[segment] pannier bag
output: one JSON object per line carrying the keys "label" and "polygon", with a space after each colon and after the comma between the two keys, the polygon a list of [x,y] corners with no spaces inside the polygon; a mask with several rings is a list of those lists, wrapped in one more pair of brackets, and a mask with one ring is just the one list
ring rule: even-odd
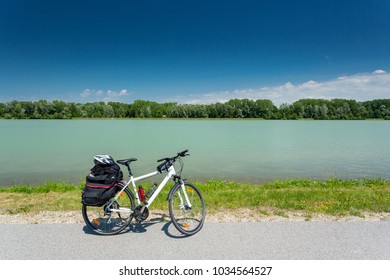
{"label": "pannier bag", "polygon": [[117,184],[111,185],[88,184],[87,184],[86,185],[82,192],[82,203],[87,206],[97,206],[99,207],[104,205],[110,198],[114,196],[116,192]]}
{"label": "pannier bag", "polygon": [[120,169],[119,165],[108,155],[100,156],[94,156],[94,160],[95,166],[91,170],[90,174],[86,178],[86,182],[85,187],[82,192],[82,204],[88,206],[97,206],[99,207],[105,204],[109,199],[115,195],[119,181],[123,178],[123,174]]}

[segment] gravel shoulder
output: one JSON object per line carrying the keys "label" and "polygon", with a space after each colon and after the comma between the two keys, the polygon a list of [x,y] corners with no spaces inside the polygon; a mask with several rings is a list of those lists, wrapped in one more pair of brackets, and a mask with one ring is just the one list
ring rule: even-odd
{"label": "gravel shoulder", "polygon": [[[312,214],[308,215],[307,213],[298,211],[285,211],[281,212],[273,211],[262,211],[247,209],[239,209],[237,210],[225,210],[214,213],[208,213],[206,217],[206,222],[269,222],[292,221],[345,221],[343,222],[371,221],[375,222],[380,221],[390,221],[390,213],[377,213],[363,212],[358,216],[335,216],[320,214]],[[81,213],[81,211],[68,211],[64,212],[56,211],[42,211],[41,212],[12,214],[0,214],[0,224],[77,224],[84,223]],[[159,221],[168,221],[170,220],[168,212],[154,210],[156,211],[151,211],[148,220]]]}

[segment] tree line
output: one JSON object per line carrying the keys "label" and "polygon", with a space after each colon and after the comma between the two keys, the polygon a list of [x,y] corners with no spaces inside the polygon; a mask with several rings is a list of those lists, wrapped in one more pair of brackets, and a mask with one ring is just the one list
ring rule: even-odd
{"label": "tree line", "polygon": [[36,101],[12,101],[5,103],[0,103],[0,118],[11,119],[61,119],[84,118],[244,118],[269,119],[301,119],[334,120],[390,119],[390,99],[380,99],[362,102],[345,99],[334,99],[330,100],[320,99],[302,99],[290,104],[283,104],[277,108],[270,100],[233,99],[224,103],[202,104],[179,104],[174,102],[164,103],[159,103],[151,101],[137,100],[131,104],[116,102],[107,102],[79,103],[59,101],[48,101],[44,100]]}

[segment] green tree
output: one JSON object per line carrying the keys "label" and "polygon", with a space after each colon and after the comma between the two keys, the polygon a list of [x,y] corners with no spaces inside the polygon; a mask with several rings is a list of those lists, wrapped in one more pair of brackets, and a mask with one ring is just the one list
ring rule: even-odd
{"label": "green tree", "polygon": [[6,108],[6,104],[2,103],[0,103],[0,118],[3,118],[5,113]]}

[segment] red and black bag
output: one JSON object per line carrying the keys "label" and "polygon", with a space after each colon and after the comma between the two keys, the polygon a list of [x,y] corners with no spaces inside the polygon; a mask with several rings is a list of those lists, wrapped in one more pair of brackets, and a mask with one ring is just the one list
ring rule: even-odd
{"label": "red and black bag", "polygon": [[88,206],[97,206],[99,207],[105,204],[109,199],[115,195],[119,181],[123,178],[123,174],[120,169],[119,165],[114,162],[111,164],[103,165],[97,164],[91,169],[91,173],[86,177],[86,182],[85,187],[82,192],[82,204]]}
{"label": "red and black bag", "polygon": [[90,184],[86,184],[86,185],[82,192],[82,204],[88,206],[98,206],[98,207],[102,206],[112,197],[113,197],[116,191],[117,184],[109,185]]}

